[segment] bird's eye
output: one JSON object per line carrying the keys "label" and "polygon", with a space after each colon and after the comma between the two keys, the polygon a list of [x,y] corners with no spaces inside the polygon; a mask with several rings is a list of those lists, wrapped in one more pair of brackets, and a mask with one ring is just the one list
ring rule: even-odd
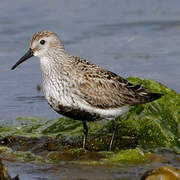
{"label": "bird's eye", "polygon": [[44,45],[45,44],[45,40],[41,40],[40,43],[42,45]]}

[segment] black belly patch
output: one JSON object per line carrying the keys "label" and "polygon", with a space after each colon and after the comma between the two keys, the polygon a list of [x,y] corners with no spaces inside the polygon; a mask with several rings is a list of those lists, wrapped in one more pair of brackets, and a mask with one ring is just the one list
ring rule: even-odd
{"label": "black belly patch", "polygon": [[[55,111],[64,116],[71,118],[75,120],[88,121],[94,121],[102,119],[102,118],[99,114],[93,113],[91,113],[87,111],[80,109],[76,107],[65,106],[61,105],[56,105],[57,103],[55,100],[55,99],[51,97],[50,99],[49,97],[49,102],[48,102],[49,104]],[[55,101],[56,103],[54,103]]]}
{"label": "black belly patch", "polygon": [[58,110],[53,108],[54,107],[50,104],[49,104],[55,111],[64,116],[71,118],[75,120],[88,121],[94,121],[102,119],[101,116],[95,113],[90,113],[84,110],[79,109],[75,107],[72,107],[74,108],[68,106],[58,105]]}
{"label": "black belly patch", "polygon": [[68,107],[60,105],[58,106],[59,110],[60,111],[56,111],[59,113],[70,118],[77,120],[93,121],[95,121],[99,119],[101,117],[98,114],[92,113],[87,112],[87,111],[75,108]]}

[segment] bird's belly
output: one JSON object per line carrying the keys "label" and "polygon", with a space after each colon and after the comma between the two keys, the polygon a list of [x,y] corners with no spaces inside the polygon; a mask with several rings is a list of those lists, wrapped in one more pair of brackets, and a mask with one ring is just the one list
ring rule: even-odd
{"label": "bird's belly", "polygon": [[76,104],[64,104],[59,101],[58,101],[52,97],[49,97],[48,100],[49,105],[57,112],[60,114],[65,116],[76,120],[95,121],[105,119],[109,119],[111,120],[122,114],[123,114],[128,111],[129,108],[127,107],[122,107],[118,109],[102,109],[94,107],[91,106],[83,103],[79,103],[77,100]]}
{"label": "bird's belly", "polygon": [[80,106],[82,110],[83,109],[88,112],[94,114],[98,114],[101,118],[102,119],[112,119],[110,120],[114,119],[119,116],[125,113],[129,110],[130,107],[129,106],[125,106],[117,108],[110,108],[104,109],[89,105],[85,104],[79,104],[79,108]]}
{"label": "bird's belly", "polygon": [[103,119],[100,115],[96,113],[92,113],[82,109],[75,107],[71,107],[67,106],[59,105],[59,110],[57,111],[58,113],[70,118],[77,120],[91,121],[95,121]]}
{"label": "bird's belly", "polygon": [[58,89],[53,86],[50,88],[46,86],[44,90],[45,94],[45,97],[51,107],[58,113],[71,118],[73,119],[80,120],[92,121],[104,119],[113,119],[122,114],[123,114],[128,111],[129,107],[125,106],[126,107],[102,109],[95,107],[89,104],[82,99],[79,98],[71,92],[64,89],[60,91],[56,91]]}
{"label": "bird's belly", "polygon": [[86,111],[86,110],[79,107],[78,106],[77,104],[71,104],[63,103],[60,101],[56,101],[58,100],[52,97],[48,97],[47,100],[49,104],[54,110],[60,114],[73,119],[77,120],[94,121],[101,119],[103,119],[99,114]]}

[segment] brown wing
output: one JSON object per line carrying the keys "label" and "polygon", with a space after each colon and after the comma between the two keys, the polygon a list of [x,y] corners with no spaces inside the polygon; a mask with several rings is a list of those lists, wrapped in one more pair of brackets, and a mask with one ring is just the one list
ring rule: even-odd
{"label": "brown wing", "polygon": [[138,104],[143,102],[140,102],[140,97],[139,93],[141,92],[145,92],[145,88],[139,85],[133,85],[123,78],[122,78],[114,73],[109,71],[105,69],[103,69],[95,65],[81,59],[78,59],[78,65],[81,76],[79,80],[79,86],[78,88],[80,91],[79,97],[80,96],[87,102],[93,106],[100,108],[106,109],[111,108],[118,108],[124,106]]}

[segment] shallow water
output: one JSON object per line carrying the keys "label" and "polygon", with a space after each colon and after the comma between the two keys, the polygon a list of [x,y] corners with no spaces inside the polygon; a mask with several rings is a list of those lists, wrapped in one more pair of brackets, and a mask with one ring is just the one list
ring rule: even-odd
{"label": "shallow water", "polygon": [[25,180],[47,180],[45,179],[54,180],[60,179],[73,180],[81,179],[84,180],[92,180],[90,179],[97,180],[101,179],[104,180],[134,180],[139,179],[144,172],[145,168],[142,166],[127,165],[126,167],[114,167],[92,166],[72,164],[52,165],[37,165],[29,163],[24,163],[16,162],[10,163],[6,161],[3,162],[9,167],[9,173],[10,173],[12,177],[14,177],[18,174],[20,175],[19,178]]}
{"label": "shallow water", "polygon": [[119,1],[115,0],[103,2],[102,0],[98,1],[92,0],[90,1],[74,0],[49,1],[39,0],[35,2],[33,0],[21,1],[15,0],[13,1],[7,0],[1,2],[0,9],[0,57],[1,61],[0,70],[0,94],[1,98],[0,105],[0,120],[5,121],[8,119],[12,120],[20,116],[41,116],[50,118],[54,118],[58,116],[47,104],[41,97],[44,93],[36,91],[36,86],[41,83],[41,76],[38,58],[33,58],[20,66],[14,71],[10,71],[11,66],[23,55],[28,48],[31,35],[37,31],[47,29],[57,32],[63,41],[67,50],[73,54],[81,56],[93,62],[111,70],[125,77],[130,76],[135,76],[154,79],[180,92],[180,26],[180,1],[176,0],[172,2],[171,0],[161,1],[152,0],[150,1],[139,0],[135,1],[125,0]]}
{"label": "shallow water", "polygon": [[[176,157],[172,154],[163,154],[163,159],[161,156],[161,160],[162,158],[164,162],[161,162],[157,160],[148,164],[135,164],[121,163],[120,162],[118,166],[106,165],[105,166],[99,165],[90,165],[73,163],[69,162],[65,162],[63,161],[58,164],[46,164],[38,163],[40,164],[35,164],[28,162],[24,163],[17,161],[10,161],[12,162],[6,160],[2,162],[7,166],[8,166],[9,173],[10,173],[12,177],[14,177],[18,174],[19,174],[19,178],[25,180],[37,180],[44,179],[55,180],[59,179],[64,180],[81,180],[79,179],[86,180],[100,180],[98,179],[105,180],[135,180],[140,179],[143,174],[148,170],[159,167],[164,166],[162,165],[170,166],[174,165],[174,167],[178,168],[178,157],[176,158],[177,160],[172,162],[173,157]],[[166,159],[169,155],[170,158]]]}

